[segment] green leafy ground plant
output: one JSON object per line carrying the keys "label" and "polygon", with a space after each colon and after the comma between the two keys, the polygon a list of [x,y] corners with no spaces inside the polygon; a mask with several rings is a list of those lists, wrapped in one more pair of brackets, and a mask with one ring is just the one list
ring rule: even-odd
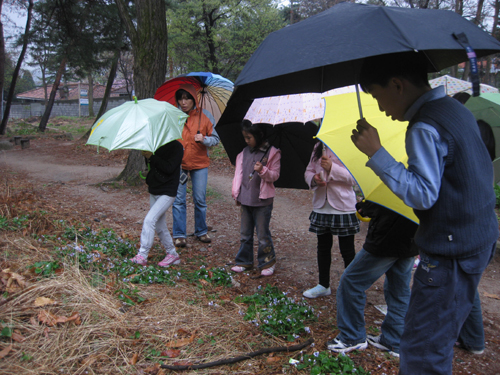
{"label": "green leafy ground plant", "polygon": [[298,370],[302,370],[309,369],[311,375],[321,375],[325,374],[340,375],[354,374],[359,375],[368,375],[371,373],[366,371],[361,367],[357,368],[351,358],[344,354],[339,354],[337,357],[332,355],[332,353],[328,351],[324,351],[320,352],[315,352],[311,355],[306,354],[301,358],[300,363],[296,365]]}
{"label": "green leafy ground plant", "polygon": [[[57,224],[63,227],[63,233],[60,237],[42,236],[37,239],[43,244],[49,244],[56,243],[60,245],[55,247],[57,257],[79,265],[81,269],[98,271],[104,275],[117,274],[122,282],[126,283],[130,282],[144,285],[156,283],[166,284],[170,286],[175,285],[176,281],[182,278],[197,283],[204,280],[213,285],[220,286],[231,286],[231,277],[224,268],[207,269],[202,265],[200,269],[192,272],[186,271],[178,271],[173,268],[166,268],[150,265],[144,267],[128,260],[137,252],[137,241],[130,241],[122,238],[112,229],[106,228],[95,230],[82,224],[70,225],[61,220]],[[29,266],[41,271],[46,271],[43,267],[47,267],[47,272],[52,268],[47,266],[48,260]]]}
{"label": "green leafy ground plant", "polygon": [[304,323],[312,322],[317,320],[312,307],[303,301],[296,302],[293,298],[288,297],[276,287],[268,285],[263,290],[251,296],[242,296],[237,298],[235,302],[242,302],[248,305],[247,311],[244,314],[244,319],[249,320],[265,332],[275,336],[285,336],[289,341],[293,341],[304,333],[309,333],[309,329]]}

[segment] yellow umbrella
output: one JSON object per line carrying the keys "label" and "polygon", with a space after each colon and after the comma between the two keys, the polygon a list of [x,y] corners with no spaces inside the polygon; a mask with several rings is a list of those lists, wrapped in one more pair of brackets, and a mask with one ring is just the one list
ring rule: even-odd
{"label": "yellow umbrella", "polygon": [[[326,104],[325,115],[317,136],[323,142],[334,152],[352,174],[359,186],[366,200],[369,200],[384,206],[400,214],[417,223],[418,219],[410,208],[388,188],[372,170],[365,165],[367,161],[366,156],[355,147],[350,137],[359,117],[359,111],[356,93],[348,93],[339,95],[325,97]],[[407,123],[394,122],[379,110],[377,102],[368,94],[360,93],[360,97],[364,116],[371,125],[377,128],[382,145],[396,160],[407,166],[408,159],[405,148],[405,136]]]}

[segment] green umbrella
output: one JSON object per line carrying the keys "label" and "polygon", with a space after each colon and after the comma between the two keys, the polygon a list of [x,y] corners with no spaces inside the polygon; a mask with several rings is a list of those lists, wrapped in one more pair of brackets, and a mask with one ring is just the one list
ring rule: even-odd
{"label": "green umbrella", "polygon": [[182,132],[184,124],[188,116],[183,112],[169,103],[151,99],[137,100],[134,96],[134,101],[127,102],[106,112],[96,123],[93,127],[87,144],[105,147],[110,151],[118,149],[133,149],[154,152],[161,146],[174,140],[182,138]]}
{"label": "green umbrella", "polygon": [[[465,104],[465,105],[474,115],[477,120],[485,120],[492,128],[496,145],[496,156],[500,155],[500,93],[483,93],[477,97],[470,97]],[[495,174],[495,182],[500,183],[500,158],[497,157],[493,163]]]}

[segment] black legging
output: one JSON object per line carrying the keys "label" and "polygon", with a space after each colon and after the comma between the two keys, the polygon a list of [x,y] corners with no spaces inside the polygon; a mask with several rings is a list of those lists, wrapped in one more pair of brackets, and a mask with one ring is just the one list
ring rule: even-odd
{"label": "black legging", "polygon": [[[331,251],[333,244],[333,236],[328,233],[322,235],[318,235],[317,257],[319,273],[319,284],[326,288],[330,287],[330,281]],[[347,236],[338,236],[340,250],[344,263],[345,269],[351,262],[355,256],[354,234]]]}

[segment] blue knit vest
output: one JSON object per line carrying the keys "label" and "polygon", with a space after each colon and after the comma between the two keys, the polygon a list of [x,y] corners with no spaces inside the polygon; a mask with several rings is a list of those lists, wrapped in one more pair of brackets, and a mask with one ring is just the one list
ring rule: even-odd
{"label": "blue knit vest", "polygon": [[493,168],[487,151],[481,139],[478,127],[472,113],[456,100],[449,97],[445,97],[424,104],[410,122],[409,129],[415,122],[423,122],[434,127],[448,144],[448,155],[445,161],[445,166],[438,198],[435,204],[428,210],[413,210],[421,223],[415,237],[416,245],[426,253],[451,258],[464,258],[483,252],[498,239],[498,223],[494,209],[496,200],[493,188]]}

